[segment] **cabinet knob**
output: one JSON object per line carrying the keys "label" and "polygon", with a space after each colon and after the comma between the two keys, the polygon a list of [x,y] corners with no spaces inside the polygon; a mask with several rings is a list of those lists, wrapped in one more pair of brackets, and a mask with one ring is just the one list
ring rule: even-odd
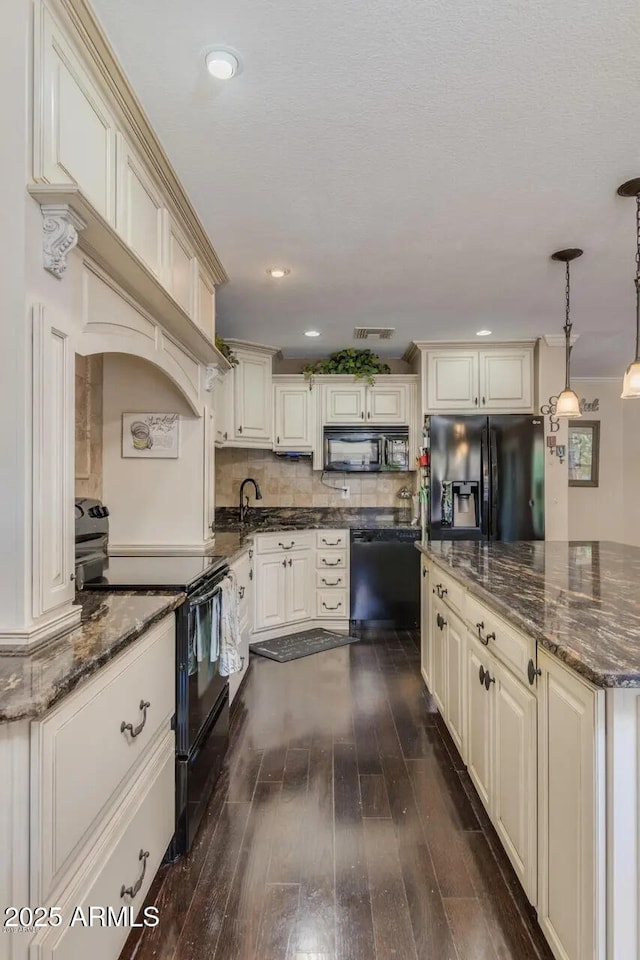
{"label": "cabinet knob", "polygon": [[480,665],[479,672],[479,681],[481,685],[483,685],[485,680],[485,670],[483,666],[484,665]]}
{"label": "cabinet knob", "polygon": [[485,405],[486,403],[485,397],[483,395],[482,400],[482,404]]}
{"label": "cabinet knob", "polygon": [[491,683],[495,683],[495,678],[490,676],[489,671],[485,671],[484,682],[485,690],[489,691]]}
{"label": "cabinet knob", "polygon": [[228,432],[225,431],[224,435],[223,435],[225,442],[228,438]]}
{"label": "cabinet knob", "polygon": [[280,439],[278,435],[276,438],[276,442],[279,446],[280,443]]}
{"label": "cabinet knob", "polygon": [[527,674],[530,685],[534,685],[537,676],[541,676],[542,672],[541,669],[535,667],[535,665],[532,659],[529,659],[527,669]]}
{"label": "cabinet knob", "polygon": [[288,563],[289,567],[293,566],[292,565],[292,560],[293,559],[289,558]]}
{"label": "cabinet knob", "polygon": [[426,568],[423,568],[422,573],[422,577],[425,578],[426,576]]}
{"label": "cabinet knob", "polygon": [[282,563],[283,567],[285,567],[286,569],[287,563],[286,559],[283,559]]}
{"label": "cabinet knob", "polygon": [[474,400],[474,404],[477,405],[478,405],[478,400],[477,396]]}
{"label": "cabinet knob", "polygon": [[239,426],[238,429],[238,433],[242,434],[243,430],[242,432],[242,426]]}
{"label": "cabinet knob", "polygon": [[436,620],[438,628],[442,631],[448,622],[438,613],[437,616]]}
{"label": "cabinet knob", "polygon": [[361,414],[361,418],[364,419],[364,411],[362,411]]}

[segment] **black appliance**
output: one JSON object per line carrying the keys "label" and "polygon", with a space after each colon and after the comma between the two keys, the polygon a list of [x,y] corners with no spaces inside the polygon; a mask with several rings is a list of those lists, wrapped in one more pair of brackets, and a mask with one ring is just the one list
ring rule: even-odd
{"label": "black appliance", "polygon": [[417,528],[385,528],[379,529],[352,529],[351,534],[350,581],[350,620],[355,621],[373,621],[390,623],[399,628],[413,628],[418,626],[420,607],[420,555],[415,545],[419,537]]}
{"label": "black appliance", "polygon": [[226,558],[194,556],[110,556],[103,577],[86,585],[88,589],[157,591],[178,590],[186,593],[188,599],[176,610],[176,826],[170,854],[173,858],[187,853],[192,843],[221,769],[228,746],[229,724],[228,678],[219,674],[219,660],[212,657],[212,647],[219,649],[221,622],[221,585],[229,570]]}
{"label": "black appliance", "polygon": [[500,540],[507,541],[544,539],[544,430],[542,417],[527,415],[504,415],[500,416],[434,416],[430,418],[431,471],[430,484],[430,539]]}
{"label": "black appliance", "polygon": [[365,425],[343,427],[325,427],[323,436],[324,442],[324,470],[329,471],[352,472],[378,472],[393,471],[400,472],[409,470],[409,432],[407,426],[391,427]]}
{"label": "black appliance", "polygon": [[86,581],[102,576],[107,558],[109,529],[109,510],[101,501],[89,498],[76,498],[75,503],[75,579],[77,588],[81,589]]}

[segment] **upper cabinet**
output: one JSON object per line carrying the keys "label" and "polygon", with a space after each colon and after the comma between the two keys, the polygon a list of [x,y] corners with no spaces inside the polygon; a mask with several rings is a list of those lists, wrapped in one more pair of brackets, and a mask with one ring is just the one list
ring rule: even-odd
{"label": "upper cabinet", "polygon": [[216,410],[216,414],[224,424],[226,437],[221,436],[216,429],[216,442],[241,447],[252,447],[271,448],[273,441],[272,357],[278,351],[273,348],[229,340],[238,362],[224,378],[224,388],[220,388],[214,401],[225,406],[224,412]]}
{"label": "upper cabinet", "polygon": [[314,445],[315,423],[315,388],[297,376],[287,377],[274,377],[274,423],[273,448],[278,451],[290,451],[311,450]]}
{"label": "upper cabinet", "polygon": [[123,136],[118,133],[117,144],[118,172],[117,185],[117,205],[116,226],[119,232],[132,249],[158,278],[163,279],[163,267],[164,263],[163,242],[164,230],[163,219],[165,214],[161,194],[147,173],[145,167],[132,150]]}
{"label": "upper cabinet", "polygon": [[533,412],[534,403],[533,388],[533,346],[515,344],[477,350],[461,346],[442,349],[427,349],[423,358],[423,398],[426,403],[426,412],[442,413],[475,412],[481,411],[507,413],[516,412]]}
{"label": "upper cabinet", "polygon": [[198,325],[205,335],[215,343],[215,287],[201,267],[199,265],[198,274],[197,297],[197,308],[196,313]]}
{"label": "upper cabinet", "polygon": [[323,424],[353,424],[367,422],[374,424],[387,424],[404,425],[409,423],[412,415],[411,392],[411,377],[402,377],[380,376],[373,386],[356,382],[322,383],[322,398]]}
{"label": "upper cabinet", "polygon": [[167,253],[167,286],[170,293],[189,317],[193,318],[196,295],[196,286],[197,270],[195,254],[185,235],[177,226],[171,217],[167,213],[168,223],[166,231],[168,248]]}

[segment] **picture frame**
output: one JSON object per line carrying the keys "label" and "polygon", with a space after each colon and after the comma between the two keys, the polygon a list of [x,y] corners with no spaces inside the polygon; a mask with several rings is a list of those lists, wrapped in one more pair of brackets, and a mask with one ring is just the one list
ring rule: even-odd
{"label": "picture frame", "polygon": [[179,425],[180,415],[176,413],[122,413],[122,457],[141,459],[177,459],[179,455]]}
{"label": "picture frame", "polygon": [[568,460],[569,486],[576,487],[599,487],[600,429],[600,420],[579,420],[570,420],[568,426]]}

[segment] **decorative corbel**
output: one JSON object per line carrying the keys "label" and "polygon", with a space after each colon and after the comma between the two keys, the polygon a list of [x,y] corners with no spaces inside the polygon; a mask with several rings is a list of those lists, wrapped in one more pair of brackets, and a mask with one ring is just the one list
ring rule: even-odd
{"label": "decorative corbel", "polygon": [[54,275],[58,280],[62,278],[67,266],[67,256],[76,245],[78,241],[78,232],[86,228],[86,223],[74,211],[68,204],[42,204],[41,208],[43,219],[43,264],[45,269]]}
{"label": "decorative corbel", "polygon": [[220,369],[216,365],[210,364],[205,367],[204,378],[204,389],[207,393],[213,391],[215,382],[221,375]]}

